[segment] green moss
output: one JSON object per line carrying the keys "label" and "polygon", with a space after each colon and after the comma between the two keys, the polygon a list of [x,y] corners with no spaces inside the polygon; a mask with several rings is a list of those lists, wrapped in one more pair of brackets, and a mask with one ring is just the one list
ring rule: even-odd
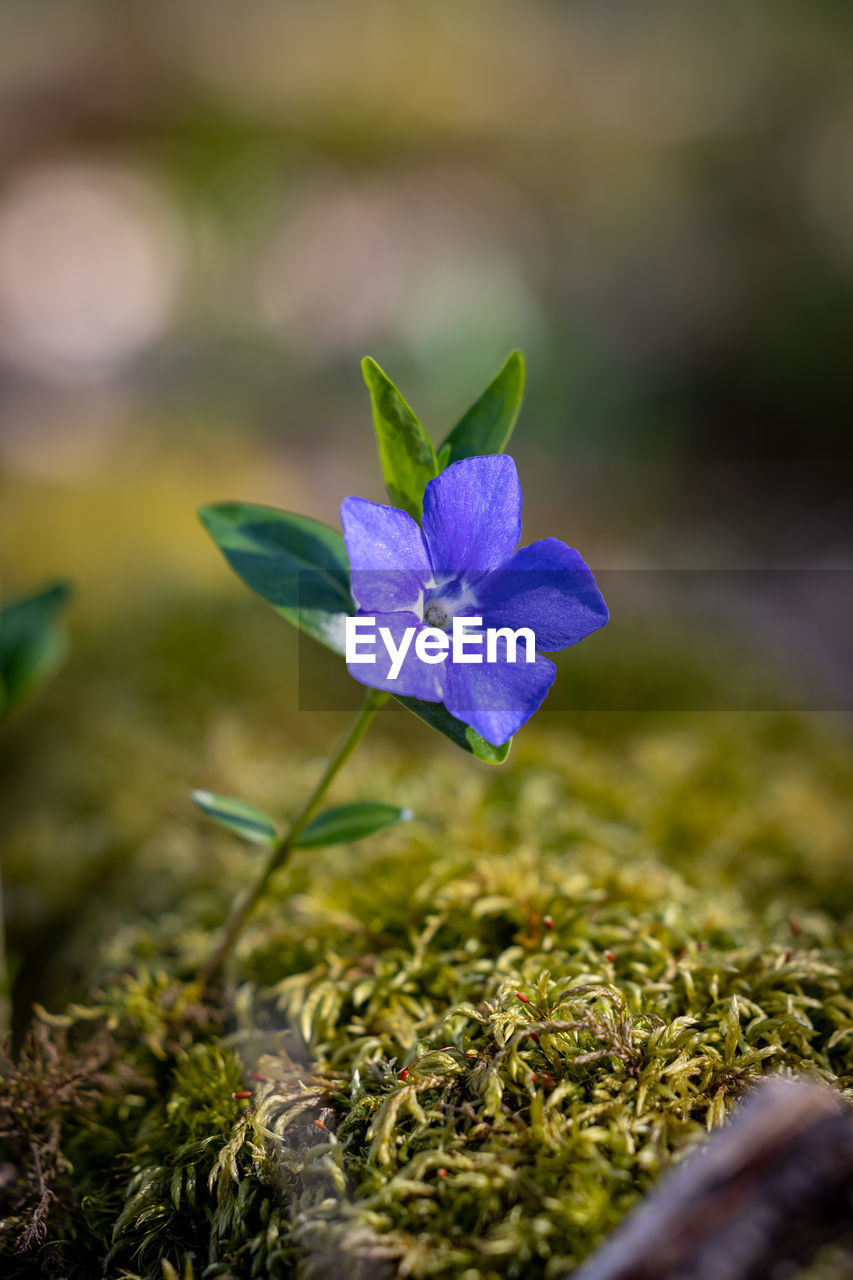
{"label": "green moss", "polygon": [[[420,821],[368,843],[297,858],[242,939],[221,1005],[198,1007],[189,979],[210,942],[210,924],[251,870],[253,854],[200,827],[191,839],[215,855],[171,915],[127,923],[118,939],[101,949],[99,990],[70,1023],[111,1036],[110,1080],[81,1106],[60,1107],[63,1157],[46,1249],[56,1275],[87,1277],[107,1259],[107,1276],[170,1277],[190,1263],[196,1276],[380,1275],[555,1278],[595,1247],[667,1166],[720,1123],[747,1083],[766,1071],[807,1072],[853,1091],[853,938],[842,858],[850,828],[847,747],[804,724],[722,720],[639,729],[617,745],[531,732],[507,771],[464,770],[451,754],[431,757],[429,771],[382,736],[353,767],[352,792],[364,794],[376,778],[419,813]],[[249,792],[264,802],[265,771],[241,760],[232,742],[232,762],[257,784]],[[145,972],[151,955],[166,957],[164,972]]]}
{"label": "green moss", "polygon": [[[204,823],[186,797],[199,784],[242,796],[278,814],[292,813],[318,775],[338,718],[294,715],[291,639],[273,616],[236,593],[234,602],[171,601],[79,637],[68,669],[9,731],[3,750],[4,857],[15,947],[28,955],[16,991],[20,1010],[34,997],[56,1009],[78,999],[6,1077],[0,1160],[15,1172],[0,1190],[0,1252],[4,1273],[87,1279],[94,1275],[171,1280],[190,1264],[194,1276],[342,1276],[555,1277],[594,1247],[667,1166],[722,1120],[747,1081],[766,1071],[813,1072],[849,1092],[853,1083],[853,881],[850,876],[853,770],[849,739],[833,725],[786,715],[541,716],[517,738],[509,764],[497,771],[463,759],[404,714],[385,715],[338,785],[335,800],[385,798],[414,809],[416,821],[355,846],[297,854],[247,928],[217,1001],[200,1007],[191,982],[235,896],[257,871],[257,854]],[[39,1199],[32,1149],[44,1153],[50,1193],[44,1240],[21,1256],[15,1246]]]}

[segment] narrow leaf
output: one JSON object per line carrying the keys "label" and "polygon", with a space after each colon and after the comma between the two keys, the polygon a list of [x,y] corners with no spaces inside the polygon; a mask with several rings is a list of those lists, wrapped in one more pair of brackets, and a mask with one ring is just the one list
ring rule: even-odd
{"label": "narrow leaf", "polygon": [[517,419],[523,399],[525,380],[525,368],[524,357],[520,351],[513,351],[491,383],[447,436],[439,451],[444,466],[467,457],[499,453],[505,449]]}
{"label": "narrow leaf", "polygon": [[376,802],[356,802],[327,810],[309,823],[294,843],[298,847],[319,847],[356,841],[398,822],[411,820],[411,811],[387,804]]}
{"label": "narrow leaf", "polygon": [[451,460],[452,446],[448,441],[445,441],[437,452],[437,468],[439,473],[444,470]]}
{"label": "narrow leaf", "polygon": [[192,801],[209,817],[239,837],[251,843],[269,847],[275,843],[278,838],[278,829],[272,818],[259,808],[238,799],[201,790],[196,790],[191,793]]}
{"label": "narrow leaf", "polygon": [[370,393],[380,461],[386,486],[394,505],[405,510],[417,520],[421,519],[424,491],[427,483],[436,476],[438,470],[434,448],[424,428],[397,388],[372,358],[366,356],[362,362],[363,377]]}
{"label": "narrow leaf", "polygon": [[341,533],[309,518],[273,508],[241,503],[223,503],[201,507],[199,514],[202,523],[237,575],[291,623],[336,652],[344,653],[344,618],[356,610],[349,591],[349,564]]}
{"label": "narrow leaf", "polygon": [[498,747],[488,742],[471,727],[450,714],[442,704],[430,702],[394,694],[395,699],[428,725],[447,737],[456,745],[474,755],[479,759],[490,764],[501,764],[507,759],[511,746],[512,739]]}

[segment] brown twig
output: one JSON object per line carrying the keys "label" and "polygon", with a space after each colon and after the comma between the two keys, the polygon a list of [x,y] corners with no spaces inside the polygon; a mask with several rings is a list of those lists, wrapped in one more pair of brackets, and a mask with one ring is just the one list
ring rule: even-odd
{"label": "brown twig", "polygon": [[842,1237],[853,1225],[853,1113],[845,1099],[822,1086],[777,1079],[758,1085],[731,1122],[665,1180],[602,1248],[572,1275],[572,1280],[764,1280],[807,1262],[820,1247]]}

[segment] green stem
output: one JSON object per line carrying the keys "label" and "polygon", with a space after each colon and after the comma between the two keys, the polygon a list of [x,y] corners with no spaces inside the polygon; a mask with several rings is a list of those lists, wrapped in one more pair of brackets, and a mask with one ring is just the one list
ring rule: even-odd
{"label": "green stem", "polygon": [[305,827],[315,812],[331,784],[366,732],[376,714],[389,699],[389,694],[371,690],[349,732],[287,832],[273,847],[268,860],[258,880],[236,906],[224,930],[222,938],[202,971],[200,980],[202,992],[218,973],[231,951],[248,917],[263,894],[271,877],[286,861]]}

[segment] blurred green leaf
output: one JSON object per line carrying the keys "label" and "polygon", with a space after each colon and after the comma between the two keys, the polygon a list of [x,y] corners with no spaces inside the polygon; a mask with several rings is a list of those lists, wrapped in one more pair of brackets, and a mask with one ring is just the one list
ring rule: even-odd
{"label": "blurred green leaf", "polygon": [[523,354],[517,350],[511,353],[496,376],[448,435],[438,452],[442,469],[451,463],[468,457],[499,453],[506,447],[518,417],[523,399],[525,382],[525,364]]}
{"label": "blurred green leaf", "polygon": [[71,589],[67,582],[57,582],[32,595],[11,602],[0,608],[0,716],[7,714],[53,676],[68,654],[68,640],[60,619],[61,612],[70,597]]}
{"label": "blurred green leaf", "polygon": [[291,623],[337,653],[344,653],[344,618],[356,610],[349,589],[349,564],[341,534],[315,520],[273,508],[241,503],[223,503],[201,507],[199,515],[204,526],[238,576]]}
{"label": "blurred green leaf", "polygon": [[196,790],[191,793],[192,801],[209,817],[239,837],[251,843],[269,847],[273,845],[278,838],[278,829],[272,818],[263,811],[252,805],[238,799],[201,790]]}
{"label": "blurred green leaf", "polygon": [[419,521],[422,515],[423,495],[427,483],[436,476],[438,469],[434,447],[422,425],[397,388],[372,358],[366,356],[362,362],[363,377],[370,393],[381,466],[386,486],[393,503]]}
{"label": "blurred green leaf", "polygon": [[411,820],[411,811],[387,804],[376,802],[356,802],[325,811],[309,823],[294,843],[298,847],[318,847],[355,841],[396,823]]}
{"label": "blurred green leaf", "polygon": [[484,762],[492,764],[499,764],[506,760],[510,750],[512,739],[500,746],[495,746],[485,740],[470,726],[452,716],[442,704],[429,702],[394,694],[395,699],[432,728],[443,734],[458,746],[471,753]]}

